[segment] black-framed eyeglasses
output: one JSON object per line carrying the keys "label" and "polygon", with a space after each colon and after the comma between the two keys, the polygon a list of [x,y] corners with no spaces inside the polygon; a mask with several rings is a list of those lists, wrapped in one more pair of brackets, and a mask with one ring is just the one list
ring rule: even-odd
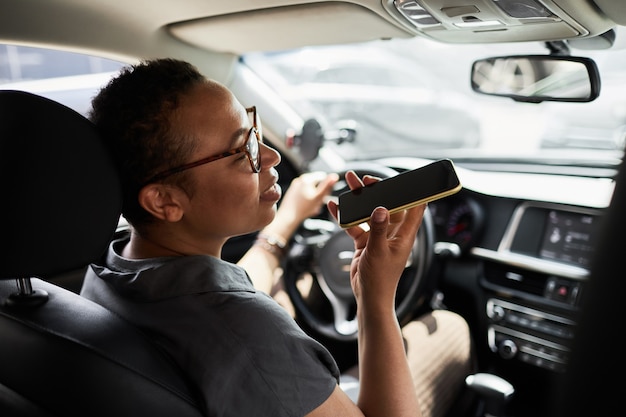
{"label": "black-framed eyeglasses", "polygon": [[149,179],[145,184],[156,182],[164,179],[174,174],[227,157],[241,153],[245,153],[250,163],[252,169],[254,173],[259,173],[261,168],[260,143],[262,140],[262,129],[260,119],[256,110],[256,106],[246,108],[247,113],[252,115],[252,127],[249,132],[246,142],[243,146],[215,155],[211,156],[160,172]]}

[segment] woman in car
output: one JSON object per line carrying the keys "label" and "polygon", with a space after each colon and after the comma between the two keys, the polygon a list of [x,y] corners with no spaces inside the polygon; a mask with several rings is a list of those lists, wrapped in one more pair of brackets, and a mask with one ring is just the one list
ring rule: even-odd
{"label": "woman in car", "polygon": [[[339,369],[328,351],[299,328],[291,316],[266,293],[255,289],[244,268],[220,259],[222,247],[229,238],[262,229],[273,221],[281,194],[275,167],[280,161],[279,153],[263,144],[256,109],[245,109],[227,88],[202,76],[192,65],[176,60],[162,58],[126,68],[94,97],[91,118],[104,135],[117,162],[121,174],[124,197],[123,214],[131,226],[131,236],[113,241],[102,265],[90,265],[81,294],[103,304],[143,329],[174,358],[201,394],[208,416],[270,415],[275,416],[420,416],[420,408],[406,355],[403,337],[395,313],[394,301],[397,284],[411,250],[425,207],[421,206],[390,216],[385,208],[376,208],[368,231],[356,226],[347,230],[356,245],[351,268],[351,283],[358,304],[360,393],[356,405],[339,387]],[[377,179],[367,177],[360,179],[351,171],[345,177],[352,190]],[[268,251],[281,249],[275,236],[257,244]],[[337,206],[331,202],[327,205],[332,214],[337,215]]]}

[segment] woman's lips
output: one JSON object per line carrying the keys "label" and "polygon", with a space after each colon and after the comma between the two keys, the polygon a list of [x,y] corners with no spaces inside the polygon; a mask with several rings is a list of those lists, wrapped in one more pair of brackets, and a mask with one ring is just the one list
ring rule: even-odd
{"label": "woman's lips", "polygon": [[273,185],[261,194],[261,200],[266,201],[268,201],[274,203],[278,201],[281,198],[282,194],[282,190],[279,184],[278,183],[274,183]]}

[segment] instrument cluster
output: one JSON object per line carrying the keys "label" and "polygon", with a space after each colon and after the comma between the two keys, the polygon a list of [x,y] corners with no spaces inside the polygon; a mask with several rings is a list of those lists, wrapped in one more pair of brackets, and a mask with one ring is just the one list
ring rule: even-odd
{"label": "instrument cluster", "polygon": [[439,247],[458,255],[464,253],[473,245],[477,242],[483,230],[485,217],[483,209],[477,201],[469,196],[460,193],[428,204],[433,217],[436,243]]}

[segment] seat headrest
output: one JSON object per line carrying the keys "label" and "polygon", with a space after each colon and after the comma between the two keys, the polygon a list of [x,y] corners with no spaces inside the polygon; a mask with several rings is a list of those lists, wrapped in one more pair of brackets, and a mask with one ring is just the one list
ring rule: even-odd
{"label": "seat headrest", "polygon": [[116,228],[121,210],[121,189],[118,175],[113,161],[93,124],[82,115],[67,107],[51,100],[22,91],[0,90],[0,180],[2,184],[2,202],[0,210],[2,222],[3,255],[0,264],[0,279],[40,277],[83,267],[103,254]]}

